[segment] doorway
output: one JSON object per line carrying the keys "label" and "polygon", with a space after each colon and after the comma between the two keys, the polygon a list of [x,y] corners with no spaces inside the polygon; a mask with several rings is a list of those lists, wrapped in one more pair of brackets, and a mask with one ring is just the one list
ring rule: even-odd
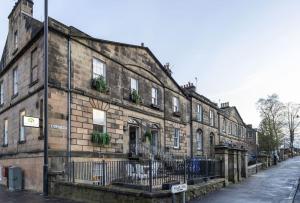
{"label": "doorway", "polygon": [[133,155],[137,155],[138,153],[138,137],[139,127],[135,126],[129,126],[129,152]]}
{"label": "doorway", "polygon": [[152,136],[151,141],[151,146],[152,154],[154,154],[154,155],[158,153],[158,144],[159,146],[158,137],[158,131],[156,130],[152,130],[151,132]]}

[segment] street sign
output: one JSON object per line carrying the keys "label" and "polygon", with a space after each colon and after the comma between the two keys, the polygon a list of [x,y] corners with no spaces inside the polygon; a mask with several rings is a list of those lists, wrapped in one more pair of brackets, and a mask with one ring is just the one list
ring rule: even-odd
{"label": "street sign", "polygon": [[23,125],[26,127],[31,127],[38,128],[40,127],[39,122],[39,118],[24,116],[23,119]]}
{"label": "street sign", "polygon": [[171,187],[171,191],[173,194],[187,191],[187,184],[181,184],[179,185],[174,185]]}

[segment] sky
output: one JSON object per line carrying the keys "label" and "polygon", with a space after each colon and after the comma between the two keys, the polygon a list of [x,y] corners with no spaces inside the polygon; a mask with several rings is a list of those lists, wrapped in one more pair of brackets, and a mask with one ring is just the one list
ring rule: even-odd
{"label": "sky", "polygon": [[[231,106],[236,106],[245,123],[252,123],[255,127],[259,125],[260,118],[256,108],[256,103],[259,98],[264,98],[276,92],[283,102],[293,102],[300,103],[299,85],[300,67],[300,0],[185,0],[112,0],[108,1],[100,0],[49,0],[49,15],[65,24],[74,26],[94,37],[109,40],[139,45],[143,42],[146,46],[150,48],[162,64],[170,62],[175,80],[181,85],[191,82],[196,83],[197,76],[197,92],[218,103],[229,102]],[[0,0],[0,49],[3,49],[6,38],[8,26],[8,21],[7,17],[13,7],[15,0]],[[34,0],[34,17],[43,22],[43,0]]]}

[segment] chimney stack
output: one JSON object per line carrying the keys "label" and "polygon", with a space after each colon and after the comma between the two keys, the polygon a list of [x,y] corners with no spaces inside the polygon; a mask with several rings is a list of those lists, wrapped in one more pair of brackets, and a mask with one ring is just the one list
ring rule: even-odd
{"label": "chimney stack", "polygon": [[196,87],[193,83],[189,82],[187,83],[189,84],[183,85],[183,88],[187,90],[192,92],[196,92]]}
{"label": "chimney stack", "polygon": [[224,102],[226,103],[221,103],[221,108],[225,108],[229,107],[229,102]]}
{"label": "chimney stack", "polygon": [[19,0],[15,3],[14,7],[8,17],[10,21],[14,19],[19,13],[24,13],[32,17],[33,15],[33,8],[34,2],[31,0]]}
{"label": "chimney stack", "polygon": [[170,68],[170,64],[168,63],[167,62],[164,66],[165,69],[169,75],[170,77],[172,74],[172,72]]}

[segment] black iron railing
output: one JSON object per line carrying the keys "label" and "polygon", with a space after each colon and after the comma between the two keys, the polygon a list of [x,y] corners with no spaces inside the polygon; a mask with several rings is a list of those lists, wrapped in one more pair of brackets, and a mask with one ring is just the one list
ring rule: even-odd
{"label": "black iron railing", "polygon": [[102,186],[113,185],[117,185],[150,191],[160,189],[167,186],[169,184],[187,183],[192,184],[199,181],[205,181],[212,178],[221,177],[222,165],[221,160],[203,159],[182,159],[184,160],[168,161],[162,160],[158,161],[154,160],[141,161],[131,160],[114,161],[72,162],[70,167],[71,169],[71,173],[69,177],[69,181],[80,183],[90,184]]}

